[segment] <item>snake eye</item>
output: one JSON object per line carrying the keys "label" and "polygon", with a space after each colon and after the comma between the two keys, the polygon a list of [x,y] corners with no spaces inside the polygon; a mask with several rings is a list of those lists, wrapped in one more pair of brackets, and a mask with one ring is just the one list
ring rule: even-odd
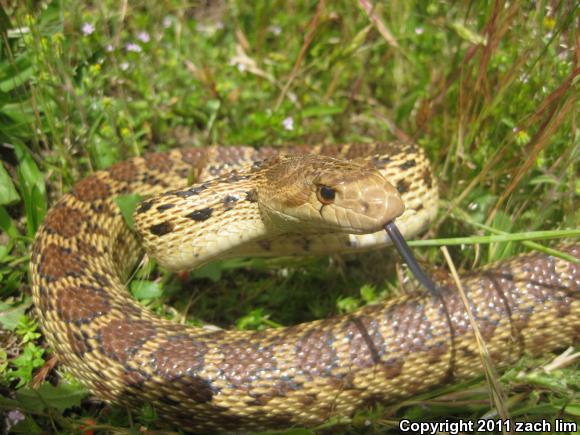
{"label": "snake eye", "polygon": [[317,194],[318,199],[321,203],[325,204],[329,204],[333,202],[335,198],[336,192],[333,188],[326,186],[323,185],[318,187]]}

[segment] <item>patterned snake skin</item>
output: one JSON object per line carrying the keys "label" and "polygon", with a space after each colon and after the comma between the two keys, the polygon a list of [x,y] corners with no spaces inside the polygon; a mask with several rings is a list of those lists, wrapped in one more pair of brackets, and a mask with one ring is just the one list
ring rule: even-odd
{"label": "patterned snake skin", "polygon": [[[294,326],[257,331],[212,331],[175,323],[158,317],[130,297],[125,284],[142,254],[138,237],[127,227],[113,199],[120,194],[152,195],[187,184],[187,178],[197,181],[192,187],[174,191],[165,198],[190,197],[215,188],[215,204],[188,213],[192,226],[214,225],[256,198],[250,192],[244,196],[226,194],[245,178],[232,170],[276,155],[275,148],[213,148],[180,149],[131,159],[83,179],[52,208],[37,235],[32,252],[31,271],[34,300],[45,336],[63,365],[99,398],[137,408],[150,402],[163,418],[195,431],[239,431],[317,425],[333,417],[347,417],[366,404],[399,400],[453,380],[480,375],[482,371],[477,345],[461,298],[450,282],[441,282],[442,300],[436,300],[423,293],[400,296],[342,316]],[[469,303],[494,364],[502,366],[514,362],[525,352],[538,354],[577,344],[580,331],[580,266],[541,254],[527,254],[461,277]],[[329,146],[293,149],[297,151],[355,159],[365,155],[401,193],[408,210],[397,222],[408,237],[426,228],[436,211],[437,188],[423,153],[411,144]],[[238,253],[270,255],[274,253],[317,254],[330,244],[344,252],[387,243],[383,233],[374,236],[327,236],[323,241],[305,236],[267,239],[245,245]],[[137,217],[155,210],[157,214],[170,213],[173,205],[144,201],[137,211]],[[149,234],[161,238],[175,230],[171,220],[165,219],[149,227]],[[580,256],[580,245],[562,247],[576,257]],[[218,184],[205,181],[222,175]]]}

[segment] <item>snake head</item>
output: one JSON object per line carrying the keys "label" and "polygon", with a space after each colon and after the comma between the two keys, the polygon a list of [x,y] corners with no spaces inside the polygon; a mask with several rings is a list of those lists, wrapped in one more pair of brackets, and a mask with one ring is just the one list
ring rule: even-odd
{"label": "snake head", "polygon": [[372,164],[365,162],[340,160],[325,156],[315,155],[289,155],[279,157],[269,170],[264,171],[266,182],[258,193],[262,207],[278,227],[291,232],[294,228],[303,232],[310,229],[314,232],[341,232],[355,234],[373,233],[382,229],[384,225],[402,214],[405,208],[399,193]]}

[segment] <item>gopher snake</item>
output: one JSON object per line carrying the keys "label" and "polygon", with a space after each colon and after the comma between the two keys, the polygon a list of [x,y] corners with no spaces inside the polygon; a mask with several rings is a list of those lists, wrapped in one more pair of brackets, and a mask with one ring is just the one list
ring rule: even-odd
{"label": "gopher snake", "polygon": [[[350,251],[387,244],[386,235],[362,216],[392,213],[398,204],[382,205],[366,201],[383,195],[370,188],[368,198],[341,188],[359,184],[357,171],[381,184],[372,165],[399,191],[407,209],[396,221],[407,238],[425,229],[437,210],[437,189],[424,153],[411,144],[384,144],[305,147],[292,150],[356,161],[348,165],[332,159],[302,158],[277,170],[277,151],[270,148],[205,148],[176,150],[128,160],[82,180],[51,209],[36,237],[32,253],[31,272],[34,300],[46,337],[62,364],[102,399],[135,407],[150,402],[162,416],[190,430],[253,430],[265,427],[313,426],[335,416],[348,416],[369,402],[398,400],[455,379],[481,374],[477,348],[463,303],[451,284],[440,281],[441,301],[423,294],[407,295],[363,308],[352,314],[284,328],[259,331],[212,331],[174,323],[158,317],[130,297],[124,285],[141,254],[139,239],[126,225],[113,199],[122,193],[161,194],[142,203],[135,212],[136,225],[142,227],[145,244],[168,268],[181,269],[187,262],[202,263],[216,257],[230,243],[236,243],[225,255],[315,254]],[[514,361],[525,351],[535,354],[575,344],[580,330],[580,268],[552,257],[531,253],[469,275],[462,280],[473,313],[494,362],[502,366]],[[358,217],[346,216],[341,210],[325,207],[336,200],[356,211]],[[327,226],[332,220],[354,227],[340,232]],[[290,217],[282,220],[276,207],[291,208]],[[164,257],[178,253],[175,263],[167,264]],[[578,257],[580,246],[568,246],[567,250]],[[272,197],[266,205],[260,203],[266,193]],[[306,228],[305,234],[296,234],[295,227]],[[184,187],[189,176],[197,183]],[[263,230],[283,227],[283,233]],[[313,227],[304,223],[304,219],[314,219]],[[387,203],[397,196],[387,192]]]}

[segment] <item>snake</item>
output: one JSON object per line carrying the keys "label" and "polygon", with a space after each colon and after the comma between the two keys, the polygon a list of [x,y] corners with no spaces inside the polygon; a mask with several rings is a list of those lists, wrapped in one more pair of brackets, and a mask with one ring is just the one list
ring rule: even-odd
{"label": "snake", "polygon": [[[537,355],[577,344],[580,331],[580,266],[540,252],[527,253],[461,275],[465,304],[450,277],[438,278],[439,298],[416,289],[342,315],[301,324],[257,330],[214,329],[178,323],[158,315],[131,297],[126,285],[143,257],[143,248],[163,266],[174,271],[220,259],[239,256],[314,255],[380,248],[390,243],[382,225],[393,218],[407,239],[425,231],[436,217],[439,198],[437,182],[425,152],[414,143],[390,142],[382,143],[255,148],[218,146],[173,149],[128,159],[82,179],[49,210],[33,244],[30,266],[33,300],[45,339],[64,368],[101,400],[137,409],[149,403],[161,418],[190,432],[257,431],[267,428],[314,427],[331,419],[351,418],[356,411],[377,403],[396,402],[453,381],[481,376],[483,369],[473,327],[477,325],[492,363],[499,368],[513,363],[525,353]],[[138,195],[144,199],[135,209],[131,227],[116,202],[121,195]],[[576,257],[580,256],[580,244],[568,243],[560,248]]]}

